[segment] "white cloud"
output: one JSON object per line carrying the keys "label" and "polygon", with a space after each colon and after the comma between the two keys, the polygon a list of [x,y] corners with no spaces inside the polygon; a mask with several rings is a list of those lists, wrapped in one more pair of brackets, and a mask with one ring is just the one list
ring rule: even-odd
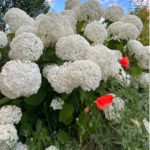
{"label": "white cloud", "polygon": [[47,3],[51,4],[52,2],[52,0],[46,0]]}

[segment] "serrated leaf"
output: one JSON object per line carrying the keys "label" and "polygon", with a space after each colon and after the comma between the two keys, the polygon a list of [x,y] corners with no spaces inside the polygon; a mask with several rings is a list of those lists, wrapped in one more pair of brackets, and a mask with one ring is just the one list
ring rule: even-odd
{"label": "serrated leaf", "polygon": [[64,108],[60,111],[59,116],[59,120],[65,124],[66,126],[70,124],[72,122],[74,109],[72,105],[68,104],[64,104],[63,107]]}
{"label": "serrated leaf", "polygon": [[44,90],[39,90],[38,93],[26,98],[24,98],[24,101],[29,105],[36,106],[40,104],[41,102],[42,104],[42,102],[46,96],[46,91]]}

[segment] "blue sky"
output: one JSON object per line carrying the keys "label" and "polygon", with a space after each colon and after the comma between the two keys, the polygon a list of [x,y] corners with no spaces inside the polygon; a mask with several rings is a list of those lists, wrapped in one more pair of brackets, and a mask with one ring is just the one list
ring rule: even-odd
{"label": "blue sky", "polygon": [[[111,4],[118,5],[122,6],[124,9],[126,14],[127,13],[128,13],[130,5],[129,2],[129,0],[99,0],[99,1],[104,8],[106,8],[110,6]],[[51,0],[53,1],[52,6],[52,7],[56,12],[60,12],[64,10],[65,2],[65,0]],[[87,0],[80,0],[81,2],[85,2]]]}

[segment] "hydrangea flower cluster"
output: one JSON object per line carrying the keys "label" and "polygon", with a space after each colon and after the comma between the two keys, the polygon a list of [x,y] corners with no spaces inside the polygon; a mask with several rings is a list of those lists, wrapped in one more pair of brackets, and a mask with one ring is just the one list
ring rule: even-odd
{"label": "hydrangea flower cluster", "polygon": [[65,7],[66,10],[70,10],[79,5],[80,5],[80,0],[66,0]]}
{"label": "hydrangea flower cluster", "polygon": [[150,84],[150,73],[143,72],[139,78],[139,82],[142,84]]}
{"label": "hydrangea flower cluster", "polygon": [[124,108],[124,104],[125,105],[123,100],[119,97],[114,97],[113,103],[111,104],[103,110],[105,115],[105,118],[112,121],[117,122],[121,119],[121,112],[122,112]]}
{"label": "hydrangea flower cluster", "polygon": [[61,14],[69,20],[71,26],[75,33],[76,33],[76,28],[77,18],[74,11],[72,10],[64,10]]}
{"label": "hydrangea flower cluster", "polygon": [[119,62],[118,61],[118,56],[116,56],[116,53],[115,53],[111,50],[106,47],[107,46],[102,45],[98,44],[100,45],[96,45],[90,48],[92,49],[86,54],[86,58],[89,60],[93,61],[97,64],[98,64],[102,71],[102,77],[104,80],[108,80],[106,79],[111,76],[114,77],[119,80],[122,81],[123,79],[126,75],[126,74],[123,69]]}
{"label": "hydrangea flower cluster", "polygon": [[0,124],[0,149],[3,150],[8,150],[13,148],[16,143],[17,143],[18,139],[17,131],[14,125],[12,124]]}
{"label": "hydrangea flower cluster", "polygon": [[142,43],[141,43],[138,41],[134,40],[130,40],[127,44],[127,46],[128,50],[132,53],[130,54],[135,54],[135,58],[138,60],[138,64],[141,68],[145,69],[149,69],[149,64],[150,50],[150,46],[143,46]]}
{"label": "hydrangea flower cluster", "polygon": [[22,10],[18,8],[11,8],[11,9],[7,11],[4,17],[5,22],[8,24],[11,31],[12,32],[16,32],[18,28],[22,26],[23,25],[27,25],[34,26],[35,24],[35,23],[34,19],[27,15],[26,12],[25,12]]}
{"label": "hydrangea flower cluster", "polygon": [[136,26],[140,33],[141,33],[141,32],[143,28],[143,24],[140,18],[134,15],[126,15],[128,16],[124,16],[119,20],[125,23],[131,23]]}
{"label": "hydrangea flower cluster", "polygon": [[41,17],[39,22],[37,26],[37,34],[41,39],[46,47],[50,45],[48,44],[55,44],[58,40],[60,38],[64,36],[70,35],[74,34],[74,32],[68,19],[62,15],[60,14],[53,13],[49,13],[46,15]]}
{"label": "hydrangea flower cluster", "polygon": [[37,28],[35,26],[23,25],[22,26],[21,25],[19,29],[18,27],[18,29],[15,33],[15,35],[20,35],[20,34],[25,32],[29,33],[33,33],[36,34],[37,30]]}
{"label": "hydrangea flower cluster", "polygon": [[[79,35],[73,35],[69,36],[63,37],[56,43],[56,55],[60,58],[64,60],[71,60],[69,61],[78,60],[90,60],[94,62],[101,68],[102,72],[102,78],[105,80],[110,76],[116,77],[117,79],[122,80],[122,76],[125,77],[126,75],[126,74],[123,70],[122,66],[119,64],[118,59],[118,53],[109,49],[105,46],[100,44],[99,45],[91,46],[89,44],[84,38]],[[120,71],[121,69],[122,73],[120,75]],[[119,55],[120,57],[120,54]]]}
{"label": "hydrangea flower cluster", "polygon": [[13,60],[9,61],[2,67],[2,70],[0,74],[0,91],[7,97],[11,99],[15,99],[21,96],[25,96],[27,97],[33,94],[37,93],[41,85],[41,76],[39,68],[36,64],[29,61]]}
{"label": "hydrangea flower cluster", "polygon": [[69,61],[80,60],[85,59],[85,56],[86,52],[90,50],[90,45],[85,38],[79,35],[75,34],[73,35],[72,35],[60,38],[56,44],[56,55],[60,58],[64,60],[71,60]]}
{"label": "hydrangea flower cluster", "polygon": [[10,46],[9,57],[14,60],[20,59],[18,60],[20,60],[37,61],[40,57],[42,55],[43,51],[44,48],[43,43],[40,38],[35,35],[32,33],[27,33],[25,32],[20,34],[16,36],[15,36],[10,44]]}
{"label": "hydrangea flower cluster", "polygon": [[115,22],[110,25],[107,30],[109,38],[116,40],[119,39],[126,40],[130,40],[130,39],[132,40],[137,39],[140,34],[139,30],[137,28],[134,24],[130,23],[125,23],[118,21],[119,22]]}
{"label": "hydrangea flower cluster", "polygon": [[[0,148],[1,150],[5,150],[10,149],[17,150],[17,147],[19,146],[16,145],[18,140],[17,130],[16,129],[14,125],[14,124],[18,124],[21,119],[22,115],[21,109],[18,107],[14,105],[6,105],[0,108]],[[27,150],[27,146],[26,145],[26,149],[23,150]]]}
{"label": "hydrangea flower cluster", "polygon": [[104,25],[98,21],[94,21],[90,23],[86,26],[84,33],[87,38],[91,41],[95,43],[93,44],[99,44],[104,42],[104,41],[107,37],[107,31]]}
{"label": "hydrangea flower cluster", "polygon": [[53,99],[50,105],[54,110],[58,110],[62,109],[64,102],[65,101],[61,101],[63,100],[59,97],[57,97]]}
{"label": "hydrangea flower cluster", "polygon": [[104,12],[104,18],[112,22],[115,22],[120,20],[120,17],[121,19],[124,15],[124,11],[122,7],[118,6],[111,6],[107,8]]}
{"label": "hydrangea flower cluster", "polygon": [[80,21],[89,21],[100,20],[103,14],[103,10],[104,11],[102,7],[98,1],[96,0],[89,0],[84,3],[82,4],[81,5],[78,9],[77,19]]}
{"label": "hydrangea flower cluster", "polygon": [[28,150],[28,146],[25,144],[21,144],[23,143],[19,142],[17,143],[16,143],[13,149],[14,150]]}
{"label": "hydrangea flower cluster", "polygon": [[0,124],[18,124],[21,119],[22,115],[21,109],[20,108],[15,106],[16,105],[12,106],[10,105],[6,105],[0,108]]}
{"label": "hydrangea flower cluster", "polygon": [[94,90],[99,86],[101,79],[101,71],[98,65],[97,66],[94,62],[87,60],[79,60],[72,63],[70,62],[65,64],[61,66],[54,65],[50,66],[46,66],[46,68],[44,68],[43,72],[45,76],[48,80],[51,85],[54,89],[56,91],[59,93],[64,93],[64,92],[68,94],[72,92],[73,90],[74,89],[80,86],[83,90],[87,91]]}

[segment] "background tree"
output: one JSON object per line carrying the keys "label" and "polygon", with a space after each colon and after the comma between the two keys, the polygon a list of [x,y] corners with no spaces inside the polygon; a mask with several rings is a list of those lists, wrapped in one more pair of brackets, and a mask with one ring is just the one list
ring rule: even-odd
{"label": "background tree", "polygon": [[13,7],[17,7],[23,10],[29,15],[32,17],[36,17],[38,14],[43,13],[47,13],[50,8],[50,3],[48,1],[42,0],[0,0],[0,30],[3,30],[5,25],[3,19],[3,17],[7,10]]}

